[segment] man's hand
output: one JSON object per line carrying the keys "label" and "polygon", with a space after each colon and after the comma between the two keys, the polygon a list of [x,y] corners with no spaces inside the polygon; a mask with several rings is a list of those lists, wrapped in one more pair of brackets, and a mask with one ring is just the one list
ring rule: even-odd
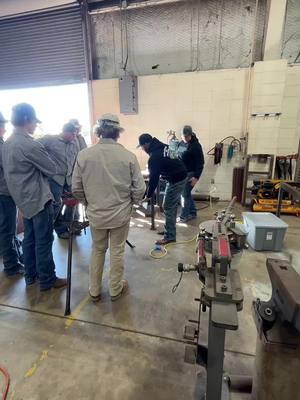
{"label": "man's hand", "polygon": [[197,178],[193,177],[190,179],[191,186],[193,187],[197,184],[198,180]]}

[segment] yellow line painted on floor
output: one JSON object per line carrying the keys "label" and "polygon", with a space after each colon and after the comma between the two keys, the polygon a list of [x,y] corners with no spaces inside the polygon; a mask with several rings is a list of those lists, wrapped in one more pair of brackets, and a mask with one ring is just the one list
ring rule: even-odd
{"label": "yellow line painted on floor", "polygon": [[[88,296],[87,296],[83,299],[71,314],[71,315],[67,317],[67,319],[65,323],[65,328],[68,329],[74,322],[79,316],[84,307],[91,301],[90,298],[89,294]],[[106,269],[103,271],[102,280],[108,276],[108,269]]]}
{"label": "yellow line painted on floor", "polygon": [[48,350],[44,350],[42,353],[42,354],[39,360],[40,362],[45,360],[48,356],[49,352]]}
{"label": "yellow line painted on floor", "polygon": [[29,369],[25,374],[24,377],[27,378],[31,377],[36,371],[38,366],[37,363],[34,363],[32,367],[30,368]]}
{"label": "yellow line painted on floor", "polygon": [[86,296],[79,304],[71,315],[67,317],[67,319],[65,323],[65,328],[68,329],[74,322],[79,316],[84,307],[90,302],[90,297],[88,296]]}
{"label": "yellow line painted on floor", "polygon": [[46,350],[43,350],[41,354],[37,360],[33,363],[32,367],[28,369],[24,376],[26,378],[30,378],[37,370],[39,366],[43,361],[47,359],[49,354],[49,350],[45,349]]}

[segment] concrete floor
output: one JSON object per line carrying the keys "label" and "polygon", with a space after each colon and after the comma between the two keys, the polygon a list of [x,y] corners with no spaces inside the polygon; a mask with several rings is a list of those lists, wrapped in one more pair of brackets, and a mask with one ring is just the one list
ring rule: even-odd
{"label": "concrete floor", "polygon": [[[41,294],[36,286],[26,290],[23,279],[8,279],[1,272],[0,283],[0,364],[7,368],[11,376],[11,388],[8,398],[16,400],[76,399],[81,400],[154,400],[165,400],[196,399],[196,375],[205,373],[202,368],[184,363],[183,329],[189,318],[197,318],[197,304],[192,300],[200,294],[200,286],[194,273],[186,274],[175,294],[170,291],[178,279],[177,262],[193,262],[193,243],[170,247],[168,255],[160,261],[149,258],[149,251],[158,235],[149,229],[149,221],[138,217],[133,219],[129,238],[137,247],[133,250],[126,246],[126,275],[130,283],[130,293],[121,300],[112,304],[107,291],[107,269],[104,277],[103,300],[97,304],[91,303],[88,296],[88,265],[90,250],[90,234],[76,238],[74,244],[72,303],[72,319],[64,319],[65,290],[53,290],[48,293]],[[257,253],[252,250],[247,250],[235,260],[242,277],[245,298],[244,309],[239,315],[240,329],[236,332],[229,332],[226,341],[225,370],[229,372],[251,374],[255,351],[256,331],[251,313],[251,302],[255,297],[268,298],[271,292],[270,284],[265,266],[266,256],[275,256],[270,253]],[[282,217],[289,225],[283,252],[275,255],[286,259],[291,254],[296,268],[300,273],[299,243],[300,220],[295,217]],[[211,219],[214,211],[209,208],[199,212],[200,217],[190,225],[178,227],[178,240],[191,238],[197,233],[199,222]],[[56,240],[54,246],[58,275],[65,276],[67,251],[67,242]],[[207,315],[203,316],[200,336],[205,343],[207,336]],[[232,394],[232,400],[250,399],[249,395]],[[216,208],[223,208],[224,204],[220,203]],[[0,377],[0,388],[3,383]]]}

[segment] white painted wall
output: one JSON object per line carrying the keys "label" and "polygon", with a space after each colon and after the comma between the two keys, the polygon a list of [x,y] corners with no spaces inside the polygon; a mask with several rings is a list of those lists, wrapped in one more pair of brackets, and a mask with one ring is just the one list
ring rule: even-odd
{"label": "white painted wall", "polygon": [[[246,98],[247,74],[246,68],[238,70],[220,70],[214,71],[146,76],[138,78],[139,92],[139,115],[119,115],[119,102],[118,79],[93,81],[94,101],[94,114],[96,118],[102,114],[108,112],[116,113],[120,116],[121,122],[126,130],[122,136],[121,141],[127,148],[136,153],[142,167],[146,166],[147,156],[143,151],[136,149],[139,133],[148,132],[165,142],[167,137],[166,132],[171,129],[175,129],[179,136],[183,125],[190,124],[199,137],[205,153],[219,141],[226,136],[233,135],[239,138],[242,133],[244,111]],[[222,165],[213,166],[213,157],[206,156],[206,166],[199,187],[203,193],[208,193],[211,178],[215,179],[218,191],[217,195],[224,199],[230,199],[232,188],[232,170],[238,161],[235,157],[231,162],[226,162],[226,153]]]}
{"label": "white painted wall", "polygon": [[[279,60],[275,61],[268,61],[255,63],[252,80],[252,95],[250,109],[250,113],[269,113],[282,112],[282,107],[283,97],[287,72],[287,64],[286,60]],[[249,134],[248,153],[262,153],[277,154],[277,146],[281,117],[277,119],[273,117],[265,119],[260,117],[250,118],[249,127]]]}
{"label": "white painted wall", "polygon": [[249,153],[268,153],[276,155],[285,155],[297,152],[300,135],[300,66],[288,66],[286,60],[273,60],[275,61],[260,62],[256,63],[253,72],[253,84],[251,104],[251,113],[262,112],[282,112],[281,118],[277,119],[272,117],[267,119],[259,118],[250,119],[249,124],[249,144],[248,149]]}
{"label": "white painted wall", "polygon": [[66,4],[75,3],[77,0],[0,0],[0,17],[18,14],[26,12],[40,10],[45,9],[50,7],[54,7]]}
{"label": "white painted wall", "polygon": [[[119,102],[118,79],[93,81],[94,103],[94,114],[96,118],[107,112],[117,113],[125,130],[120,142],[136,154],[143,169],[147,162],[147,155],[136,147],[139,134],[147,131],[165,142],[167,130],[174,129],[180,136],[180,130],[184,124],[191,124],[200,139],[205,153],[225,136],[232,135],[240,138],[243,131],[243,122],[247,97],[248,69],[239,69],[160,75],[139,77],[139,115],[119,115]],[[249,113],[264,112],[282,112],[282,116],[278,119],[249,118],[249,153],[270,153],[276,155],[285,155],[297,152],[300,135],[300,66],[288,66],[285,59],[256,63],[253,72]],[[225,148],[222,165],[214,166],[212,157],[206,156],[206,165],[198,189],[203,193],[208,193],[211,179],[215,179],[217,190],[216,195],[225,200],[230,199],[232,190],[232,167],[239,165],[241,161],[238,157],[227,163]]]}

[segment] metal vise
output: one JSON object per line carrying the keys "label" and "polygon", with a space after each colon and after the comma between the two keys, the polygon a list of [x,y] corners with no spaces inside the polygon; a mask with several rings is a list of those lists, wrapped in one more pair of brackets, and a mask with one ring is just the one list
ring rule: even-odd
{"label": "metal vise", "polygon": [[272,298],[267,302],[261,302],[258,298],[253,304],[255,321],[259,332],[266,332],[272,328],[276,321],[282,323],[287,322],[300,333],[300,276],[288,261],[268,258],[267,261],[267,267],[272,286]]}
{"label": "metal vise", "polygon": [[246,247],[246,243],[247,233],[236,223],[235,216],[233,212],[233,207],[236,200],[235,196],[231,201],[226,209],[216,212],[214,220],[210,220],[203,222],[200,226],[200,231],[204,235],[205,233],[206,243],[206,249],[210,252],[214,252],[212,247],[214,243],[213,238],[217,236],[222,229],[222,233],[226,236],[232,250],[235,251],[240,251]]}
{"label": "metal vise", "polygon": [[259,400],[294,400],[300,398],[300,383],[299,379],[300,361],[300,277],[288,261],[276,259],[267,259],[267,267],[272,286],[272,296],[269,301],[263,302],[258,299],[253,304],[253,314],[258,332],[254,373],[253,380],[252,399]]}

